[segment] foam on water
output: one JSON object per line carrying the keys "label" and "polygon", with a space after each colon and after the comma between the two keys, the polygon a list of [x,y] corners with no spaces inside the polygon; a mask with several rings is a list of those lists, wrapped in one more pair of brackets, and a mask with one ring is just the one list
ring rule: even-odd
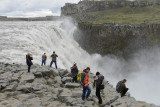
{"label": "foam on water", "polygon": [[97,71],[102,72],[106,79],[110,81],[115,86],[118,81],[124,78],[128,79],[127,85],[130,89],[131,95],[133,95],[136,99],[141,100],[160,105],[159,98],[160,100],[160,87],[159,83],[160,79],[160,51],[156,48],[152,50],[139,52],[138,55],[133,57],[130,61],[126,61],[120,58],[113,56],[102,56],[98,54],[89,55],[88,53],[81,48],[73,38],[73,33],[76,28],[71,22],[67,20],[58,22],[0,22],[0,62],[14,63],[25,64],[26,62],[25,55],[29,52],[31,52],[34,58],[33,63],[36,64],[41,64],[41,57],[44,52],[47,53],[48,58],[47,63],[48,67],[51,60],[50,56],[54,50],[58,55],[58,67],[61,68],[68,69],[72,66],[73,62],[77,62],[79,70],[83,70],[85,67],[90,66],[93,73]]}

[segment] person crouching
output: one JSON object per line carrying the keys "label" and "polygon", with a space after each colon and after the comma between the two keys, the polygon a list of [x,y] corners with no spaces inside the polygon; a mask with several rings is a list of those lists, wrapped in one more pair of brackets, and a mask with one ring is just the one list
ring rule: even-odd
{"label": "person crouching", "polygon": [[118,82],[116,86],[116,91],[121,94],[121,97],[125,96],[125,95],[129,89],[125,87],[127,86],[125,84],[127,80],[126,79],[122,79],[124,80]]}

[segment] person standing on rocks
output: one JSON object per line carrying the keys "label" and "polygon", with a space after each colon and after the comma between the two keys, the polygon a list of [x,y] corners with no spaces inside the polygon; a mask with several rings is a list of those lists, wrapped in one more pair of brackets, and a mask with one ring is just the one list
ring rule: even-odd
{"label": "person standing on rocks", "polygon": [[55,52],[54,50],[52,56],[51,54],[52,60],[50,64],[50,66],[51,68],[54,61],[55,65],[55,66],[57,70],[57,63],[56,59],[58,56]]}
{"label": "person standing on rocks", "polygon": [[116,91],[121,94],[121,97],[125,96],[126,92],[129,90],[128,87],[127,89],[125,84],[127,80],[126,79],[122,79],[124,80],[118,82],[116,86]]}
{"label": "person standing on rocks", "polygon": [[96,95],[99,101],[98,100],[98,104],[102,104],[102,100],[100,92],[101,89],[104,89],[104,85],[102,85],[104,78],[103,74],[102,76],[98,71],[96,74],[96,78],[94,80],[95,83],[94,86],[96,85]]}
{"label": "person standing on rocks", "polygon": [[75,62],[74,64],[71,68],[72,78],[73,76],[73,82],[77,82],[78,69],[77,64]]}
{"label": "person standing on rocks", "polygon": [[26,55],[26,62],[28,66],[28,74],[30,71],[31,65],[33,65],[32,61],[33,59],[32,55],[29,53]]}
{"label": "person standing on rocks", "polygon": [[44,66],[47,64],[46,63],[47,57],[45,52],[42,56],[42,62],[41,66],[45,65]]}
{"label": "person standing on rocks", "polygon": [[[90,68],[88,67],[82,71],[81,78],[81,84],[83,87],[82,100],[88,99],[88,97],[89,97],[91,92],[91,88],[89,86],[88,82],[89,78],[88,73],[90,72]],[[86,89],[88,91],[86,96]]]}

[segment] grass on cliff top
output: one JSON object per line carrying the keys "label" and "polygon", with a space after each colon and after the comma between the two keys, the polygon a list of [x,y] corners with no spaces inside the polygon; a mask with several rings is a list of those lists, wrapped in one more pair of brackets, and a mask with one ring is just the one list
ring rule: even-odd
{"label": "grass on cliff top", "polygon": [[149,7],[138,8],[134,8],[134,9],[129,7],[125,7],[121,8],[113,9],[102,11],[96,12],[92,12],[87,14],[87,20],[92,22],[96,24],[99,23],[127,23],[138,24],[143,23],[145,22],[149,24],[152,23],[160,23],[160,6],[147,6]]}

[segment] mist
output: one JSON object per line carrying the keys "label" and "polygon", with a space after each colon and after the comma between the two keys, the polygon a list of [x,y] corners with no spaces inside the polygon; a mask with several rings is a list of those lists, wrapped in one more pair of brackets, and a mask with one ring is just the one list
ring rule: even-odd
{"label": "mist", "polygon": [[[106,78],[105,79],[109,81],[115,87],[118,81],[119,81],[125,78],[127,79],[127,81],[126,85],[129,89],[130,94],[138,100],[140,101],[144,101],[149,103],[153,103],[159,105],[160,105],[159,98],[160,100],[160,87],[159,83],[160,79],[160,48],[155,46],[150,49],[142,49],[138,51],[128,59],[126,60],[120,57],[119,57],[112,55],[101,56],[100,54],[94,54],[90,55],[86,54],[77,62],[79,65],[81,70],[86,66],[90,66],[91,68],[91,72],[95,73],[98,71],[102,73]],[[69,26],[68,28],[67,26],[67,31],[75,25],[72,24],[73,22],[70,18],[70,21],[67,20],[65,25]]]}

